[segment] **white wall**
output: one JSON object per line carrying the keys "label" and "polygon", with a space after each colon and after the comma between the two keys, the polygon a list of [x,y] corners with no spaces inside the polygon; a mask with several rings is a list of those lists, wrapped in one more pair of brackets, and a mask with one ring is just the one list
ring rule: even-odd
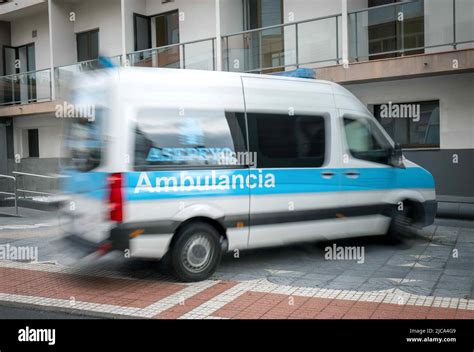
{"label": "white wall", "polygon": [[99,28],[99,54],[105,56],[112,56],[121,55],[121,8],[119,0],[83,0],[73,4],[73,10],[76,14],[76,20],[74,23],[74,33],[78,33]]}
{"label": "white wall", "polygon": [[129,53],[134,51],[134,33],[133,18],[133,14],[135,13],[143,15],[147,15],[146,10],[146,0],[126,0],[124,6],[125,4],[125,22],[126,44],[126,52]]}
{"label": "white wall", "polygon": [[53,54],[54,66],[59,66],[68,65],[77,62],[77,53],[76,38],[74,32],[74,24],[70,19],[70,14],[74,7],[69,3],[60,2],[53,0],[51,3],[51,12],[52,22]]}
{"label": "white wall", "polygon": [[345,87],[358,97],[366,105],[389,103],[389,101],[396,103],[436,100],[440,100],[440,148],[445,149],[453,149],[474,148],[474,100],[472,95],[474,84],[474,73],[458,74],[434,77],[420,78],[382,82],[347,85]]}
{"label": "white wall", "polygon": [[[49,28],[47,11],[46,10],[39,13],[32,15],[19,18],[11,21],[11,46],[19,46],[31,43],[35,43],[35,50],[36,70],[39,70],[49,68]],[[37,31],[37,37],[33,39],[32,34],[33,29]]]}
{"label": "white wall", "polygon": [[39,147],[39,154],[40,158],[55,158],[60,157],[61,144],[62,126],[62,122],[53,116],[18,116],[13,119],[14,135],[14,154],[20,154],[21,158],[28,157],[28,136],[27,129],[38,129]]}

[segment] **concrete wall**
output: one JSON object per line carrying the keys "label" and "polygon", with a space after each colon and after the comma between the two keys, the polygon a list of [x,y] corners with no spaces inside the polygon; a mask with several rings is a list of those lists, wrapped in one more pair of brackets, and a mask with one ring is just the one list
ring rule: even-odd
{"label": "concrete wall", "polygon": [[146,0],[129,0],[125,2],[125,22],[126,44],[126,52],[129,53],[134,51],[134,35],[133,18],[133,14],[135,13],[143,15],[147,15],[146,10]]}
{"label": "concrete wall", "polygon": [[39,139],[39,158],[59,158],[61,149],[62,121],[50,115],[43,115],[41,116],[20,116],[13,119],[14,133],[14,153],[19,155],[23,158],[28,158],[29,156],[27,137],[27,129],[38,129]]}
{"label": "concrete wall", "polygon": [[74,23],[70,19],[70,14],[73,10],[73,4],[61,2],[54,0],[51,3],[51,8],[50,10],[52,18],[53,36],[53,54],[54,66],[60,66],[72,64],[77,61],[77,53],[76,38],[74,32]]}
{"label": "concrete wall", "polygon": [[[99,54],[106,56],[113,56],[121,54],[121,10],[120,1],[116,0],[82,0],[79,2],[74,3],[72,8],[76,15],[76,20],[74,23],[74,33],[78,33],[95,29],[99,29]],[[77,42],[74,39],[74,44]]]}
{"label": "concrete wall", "polygon": [[[18,18],[11,21],[11,45],[16,47],[17,46],[33,43],[35,44],[35,52],[36,70],[48,69],[50,64],[49,61],[50,57],[49,52],[49,30],[48,15],[46,10],[45,10],[36,14]],[[33,39],[32,34],[33,30],[37,30],[37,37]]]}
{"label": "concrete wall", "polygon": [[[429,150],[407,150],[405,153],[408,158],[427,168],[435,176],[438,194],[443,195],[467,197],[474,197],[474,189],[471,181],[473,172],[474,158],[474,102],[472,95],[474,84],[474,73],[467,73],[432,77],[348,85],[345,86],[360,99],[365,105],[380,104],[391,102],[411,102],[433,100],[439,100],[440,106],[440,150],[435,149]],[[459,163],[453,163],[453,155],[458,155]]]}

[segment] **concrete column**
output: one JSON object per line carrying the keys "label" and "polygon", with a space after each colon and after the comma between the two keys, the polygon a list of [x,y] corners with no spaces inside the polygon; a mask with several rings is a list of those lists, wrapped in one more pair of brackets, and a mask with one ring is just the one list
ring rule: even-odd
{"label": "concrete column", "polygon": [[215,0],[216,22],[216,70],[218,71],[222,71],[222,49],[221,30],[220,9],[220,0]]}
{"label": "concrete column", "polygon": [[126,37],[125,18],[125,0],[121,0],[121,36],[122,56],[122,66],[124,66],[126,62],[127,57],[126,56]]}
{"label": "concrete column", "polygon": [[55,89],[54,65],[53,52],[53,35],[52,14],[52,0],[48,0],[48,16],[49,38],[49,45],[50,67],[50,76],[51,94],[51,98],[53,102],[56,98]]}
{"label": "concrete column", "polygon": [[342,15],[341,28],[342,34],[341,32],[342,47],[341,45],[342,51],[342,64],[346,66],[349,62],[349,58],[348,37],[348,11],[347,0],[341,0],[342,9],[341,13]]}

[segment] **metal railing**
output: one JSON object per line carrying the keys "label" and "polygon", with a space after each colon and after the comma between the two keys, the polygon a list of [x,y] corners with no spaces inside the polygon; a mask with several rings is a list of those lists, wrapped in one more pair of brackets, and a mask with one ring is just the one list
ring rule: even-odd
{"label": "metal railing", "polygon": [[0,179],[4,179],[13,180],[14,184],[14,192],[10,192],[0,191],[0,194],[12,196],[14,196],[14,203],[15,211],[15,215],[18,216],[18,201],[17,188],[17,184],[16,177],[8,175],[4,175],[0,174]]}
{"label": "metal railing", "polygon": [[14,201],[15,213],[18,217],[18,207],[19,193],[28,194],[48,196],[53,196],[57,193],[39,191],[23,188],[18,188],[18,181],[20,177],[32,177],[42,179],[49,179],[54,180],[64,177],[60,175],[45,175],[14,171],[12,173],[13,175],[0,175],[0,179],[7,179],[13,181],[13,192],[1,191],[0,190],[0,194],[12,196],[14,197]]}
{"label": "metal railing", "polygon": [[174,44],[137,51],[127,54],[128,65],[142,67],[153,67],[170,68],[187,69],[216,70],[216,52],[215,37],[203,39]]}
{"label": "metal railing", "polygon": [[0,106],[18,104],[24,104],[33,102],[50,101],[52,97],[52,93],[50,69],[43,69],[45,70],[40,70],[14,74],[3,76],[0,77]]}
{"label": "metal railing", "polygon": [[[58,98],[67,98],[69,95],[69,91],[71,83],[76,75],[85,72],[93,71],[102,67],[99,59],[90,60],[84,61],[74,64],[55,67],[54,71],[56,94]],[[119,67],[121,63],[121,59],[120,55],[108,58]]]}
{"label": "metal railing", "polygon": [[447,50],[458,49],[460,45],[474,43],[474,33],[471,16],[474,9],[474,3],[470,0],[447,0],[441,4],[420,0],[413,0],[384,5],[355,11],[348,14],[349,37],[349,53],[351,61],[364,61],[379,58],[393,57],[414,54],[443,51],[443,48]]}
{"label": "metal railing", "polygon": [[299,21],[239,32],[223,36],[222,40],[224,67],[226,71],[263,73],[282,70],[287,68],[314,67],[323,65],[339,63],[342,55],[341,38],[341,14]]}

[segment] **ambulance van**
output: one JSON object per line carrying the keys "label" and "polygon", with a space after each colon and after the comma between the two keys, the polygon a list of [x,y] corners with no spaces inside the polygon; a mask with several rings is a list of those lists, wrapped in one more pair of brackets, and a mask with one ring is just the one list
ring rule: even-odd
{"label": "ambulance van", "polygon": [[70,162],[65,172],[64,193],[67,200],[61,208],[61,217],[67,238],[93,251],[103,252],[119,250],[134,258],[162,259],[168,262],[179,279],[187,282],[207,279],[215,272],[223,252],[296,243],[385,234],[391,236],[433,223],[436,210],[434,179],[428,171],[403,157],[400,146],[395,144],[363,104],[346,89],[334,83],[319,80],[236,73],[144,68],[118,68],[93,72],[82,77],[74,86],[70,104],[76,107],[92,107],[93,116],[73,119],[64,142]]}

